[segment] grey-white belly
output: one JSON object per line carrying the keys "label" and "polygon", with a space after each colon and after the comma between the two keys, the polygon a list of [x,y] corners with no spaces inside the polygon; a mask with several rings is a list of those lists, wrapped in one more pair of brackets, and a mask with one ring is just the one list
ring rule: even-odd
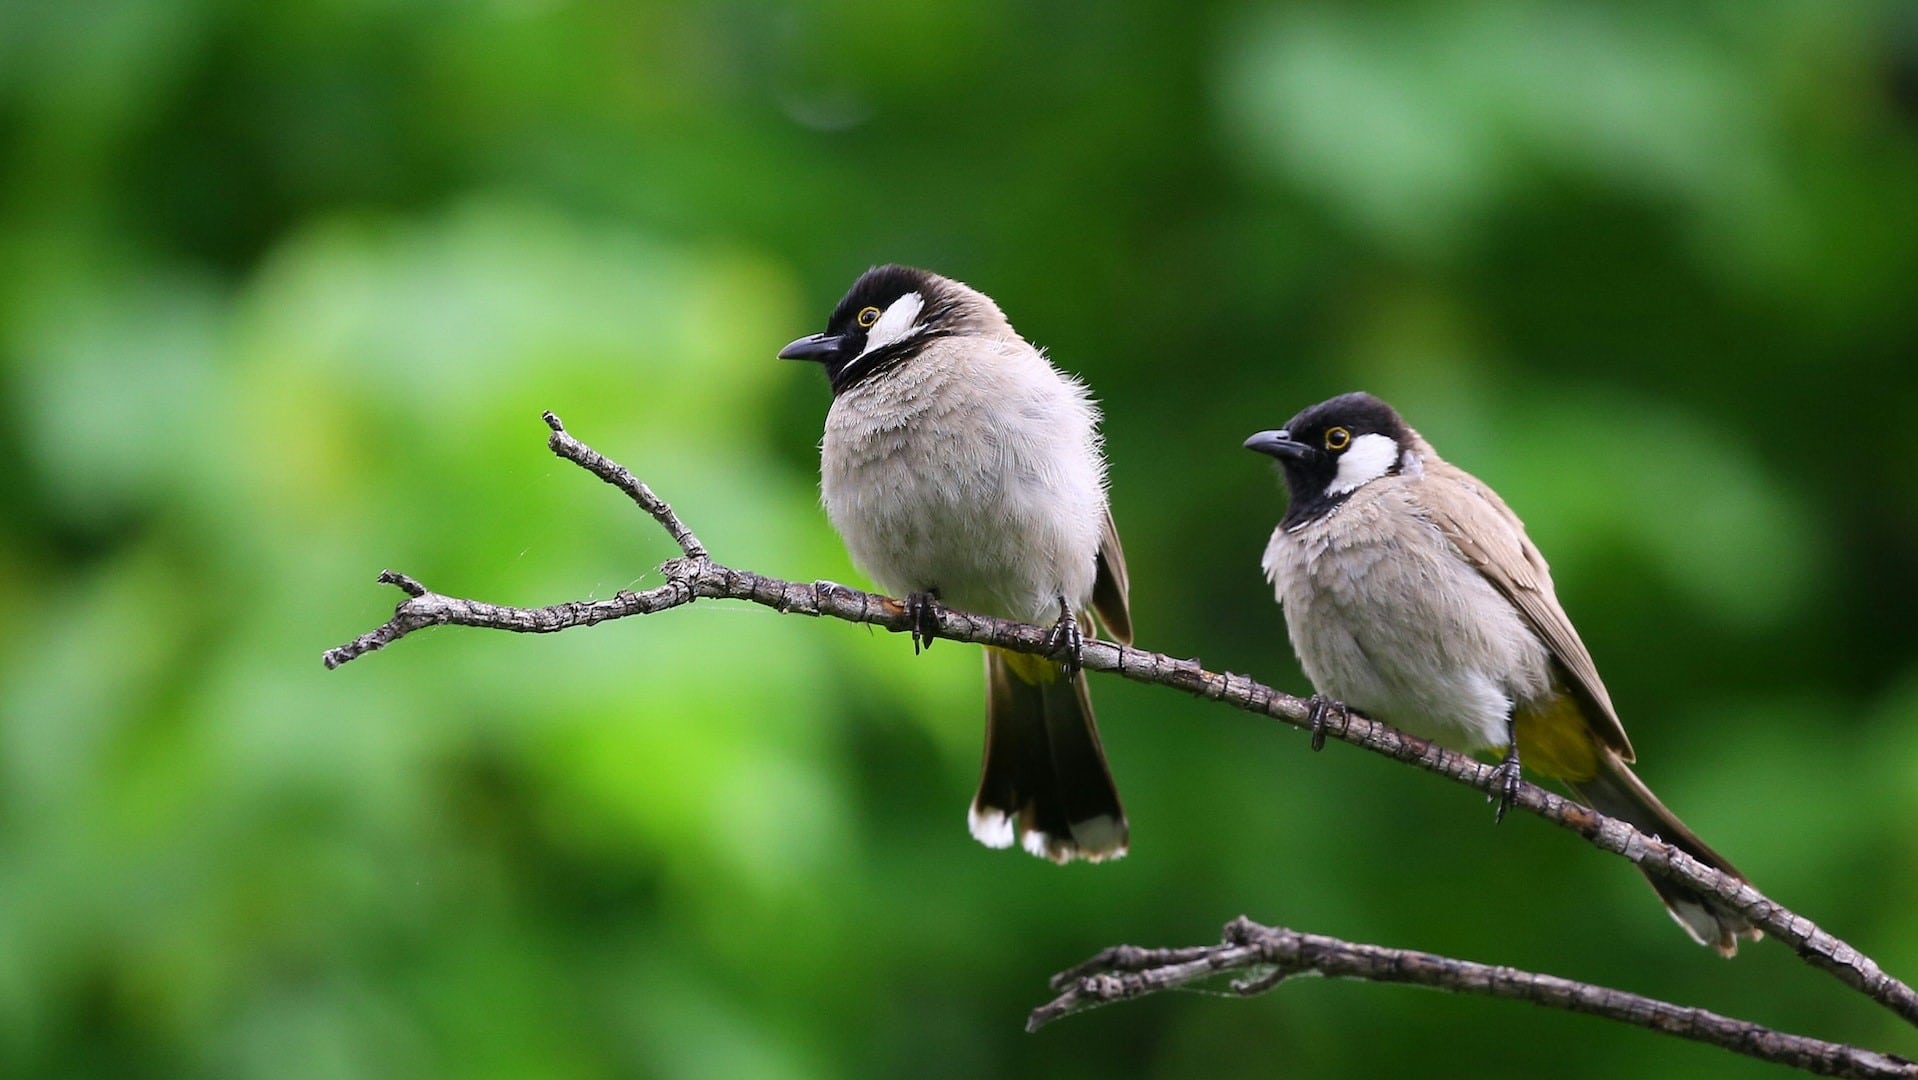
{"label": "grey-white belly", "polygon": [[1362,498],[1364,489],[1329,516],[1290,533],[1275,531],[1264,564],[1283,606],[1292,644],[1314,689],[1393,725],[1453,748],[1469,751],[1504,745],[1508,737],[1508,720],[1514,704],[1549,692],[1549,654],[1514,607],[1460,555],[1436,528],[1391,496]]}
{"label": "grey-white belly", "polygon": [[1078,610],[1090,603],[1104,502],[1097,461],[1041,424],[986,425],[970,414],[920,415],[901,427],[866,422],[841,399],[829,417],[822,453],[822,496],[830,518],[859,568],[894,595],[932,589],[951,607],[1026,621],[1048,622],[1058,616],[1057,598],[1063,595]]}

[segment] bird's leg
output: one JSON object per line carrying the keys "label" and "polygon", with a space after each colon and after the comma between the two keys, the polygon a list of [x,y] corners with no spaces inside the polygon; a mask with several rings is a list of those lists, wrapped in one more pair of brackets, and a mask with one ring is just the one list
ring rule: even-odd
{"label": "bird's leg", "polygon": [[912,623],[910,630],[916,656],[924,649],[928,650],[935,638],[939,622],[938,589],[910,592],[904,602],[904,608]]}
{"label": "bird's leg", "polygon": [[1342,702],[1315,693],[1308,700],[1307,720],[1311,733],[1311,749],[1315,752],[1322,750],[1328,728],[1328,718],[1334,714],[1338,715],[1342,734],[1349,723],[1350,715],[1348,707]]}
{"label": "bird's leg", "polygon": [[1520,757],[1517,745],[1515,723],[1508,718],[1508,745],[1505,755],[1493,772],[1499,783],[1497,794],[1487,798],[1496,798],[1495,822],[1501,822],[1507,811],[1517,798],[1521,781]]}
{"label": "bird's leg", "polygon": [[1061,615],[1047,635],[1048,653],[1063,662],[1068,675],[1075,674],[1083,665],[1083,635],[1076,616],[1062,594],[1058,599]]}

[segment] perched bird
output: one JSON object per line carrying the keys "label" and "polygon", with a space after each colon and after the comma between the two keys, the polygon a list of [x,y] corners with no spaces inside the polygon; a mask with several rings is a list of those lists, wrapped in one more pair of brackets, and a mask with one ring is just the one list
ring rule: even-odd
{"label": "perched bird", "polygon": [[991,848],[1010,847],[1016,833],[1027,852],[1057,862],[1116,858],[1128,848],[1128,826],[1100,744],[1079,656],[1088,608],[1116,641],[1131,641],[1126,565],[1107,504],[1096,407],[1083,383],[1061,372],[1016,332],[991,298],[961,283],[921,269],[887,264],[860,275],[833,312],[824,332],[792,341],[778,356],[821,362],[834,392],[822,443],[822,497],[829,517],[860,569],[887,591],[904,598],[915,619],[914,648],[931,643],[938,605],[1053,627],[1054,658],[986,649],[987,731],[981,780],[968,817],[971,835]]}
{"label": "perched bird", "polygon": [[[1317,693],[1314,718],[1321,721],[1327,697],[1453,750],[1503,752],[1500,817],[1518,789],[1520,760],[1563,782],[1577,797],[1603,813],[1623,819],[1725,873],[1743,877],[1672,814],[1628,767],[1635,755],[1588,651],[1556,598],[1547,564],[1512,511],[1488,486],[1446,461],[1384,401],[1353,392],[1307,408],[1278,430],[1256,433],[1244,445],[1279,460],[1290,501],[1264,555],[1263,566],[1284,610],[1293,647]],[[1730,957],[1739,938],[1760,936],[1744,918],[1679,885],[1650,879],[1675,920],[1696,940]]]}

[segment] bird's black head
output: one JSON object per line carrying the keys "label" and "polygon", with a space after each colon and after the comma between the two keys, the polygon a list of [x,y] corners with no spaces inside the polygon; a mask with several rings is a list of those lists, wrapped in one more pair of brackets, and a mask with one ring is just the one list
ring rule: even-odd
{"label": "bird's black head", "polygon": [[930,272],[897,264],[871,268],[859,277],[834,309],[824,332],[797,339],[778,352],[780,358],[816,360],[824,366],[836,394],[910,357],[929,340],[955,331],[955,317],[967,288]]}
{"label": "bird's black head", "polygon": [[1350,494],[1373,480],[1421,468],[1414,446],[1415,437],[1392,407],[1370,394],[1358,392],[1341,395],[1301,411],[1283,429],[1261,432],[1246,440],[1245,447],[1275,457],[1281,465],[1291,499],[1281,526],[1288,527],[1315,519],[1337,507]]}

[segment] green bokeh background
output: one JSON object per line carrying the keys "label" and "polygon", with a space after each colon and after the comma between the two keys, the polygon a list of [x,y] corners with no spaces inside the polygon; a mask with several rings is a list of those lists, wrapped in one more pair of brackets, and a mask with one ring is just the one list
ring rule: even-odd
{"label": "green bokeh background", "polygon": [[720,603],[543,638],[440,629],[332,673],[319,652],[383,620],[398,595],[372,578],[392,565],[446,592],[532,605],[647,586],[670,544],[615,494],[543,449],[542,408],[672,499],[723,561],[790,578],[859,581],[816,505],[816,442],[829,395],[816,369],[774,360],[869,263],[911,261],[975,283],[1102,397],[1141,644],[1305,690],[1256,562],[1282,496],[1241,438],[1337,391],[1374,390],[1525,515],[1633,733],[1647,780],[1758,884],[1907,977],[1918,976],[1918,510],[1918,11],[1895,3],[1012,3],[78,0],[0,3],[0,1069],[6,1075],[661,1077],[984,1076],[1776,1075],[1740,1058],[1580,1017],[1387,987],[1302,982],[1252,1002],[1173,994],[1021,1032],[1048,974],[1109,943],[1204,943],[1233,915],[1611,983],[1802,1031],[1918,1055],[1911,1030],[1767,941],[1726,962],[1687,943],[1626,866],[1523,814],[1495,830],[1483,800],[1431,777],[1167,691],[1097,678],[1102,729],[1133,820],[1133,854],[1113,866],[1057,868],[965,837],[982,713],[976,652]]}

